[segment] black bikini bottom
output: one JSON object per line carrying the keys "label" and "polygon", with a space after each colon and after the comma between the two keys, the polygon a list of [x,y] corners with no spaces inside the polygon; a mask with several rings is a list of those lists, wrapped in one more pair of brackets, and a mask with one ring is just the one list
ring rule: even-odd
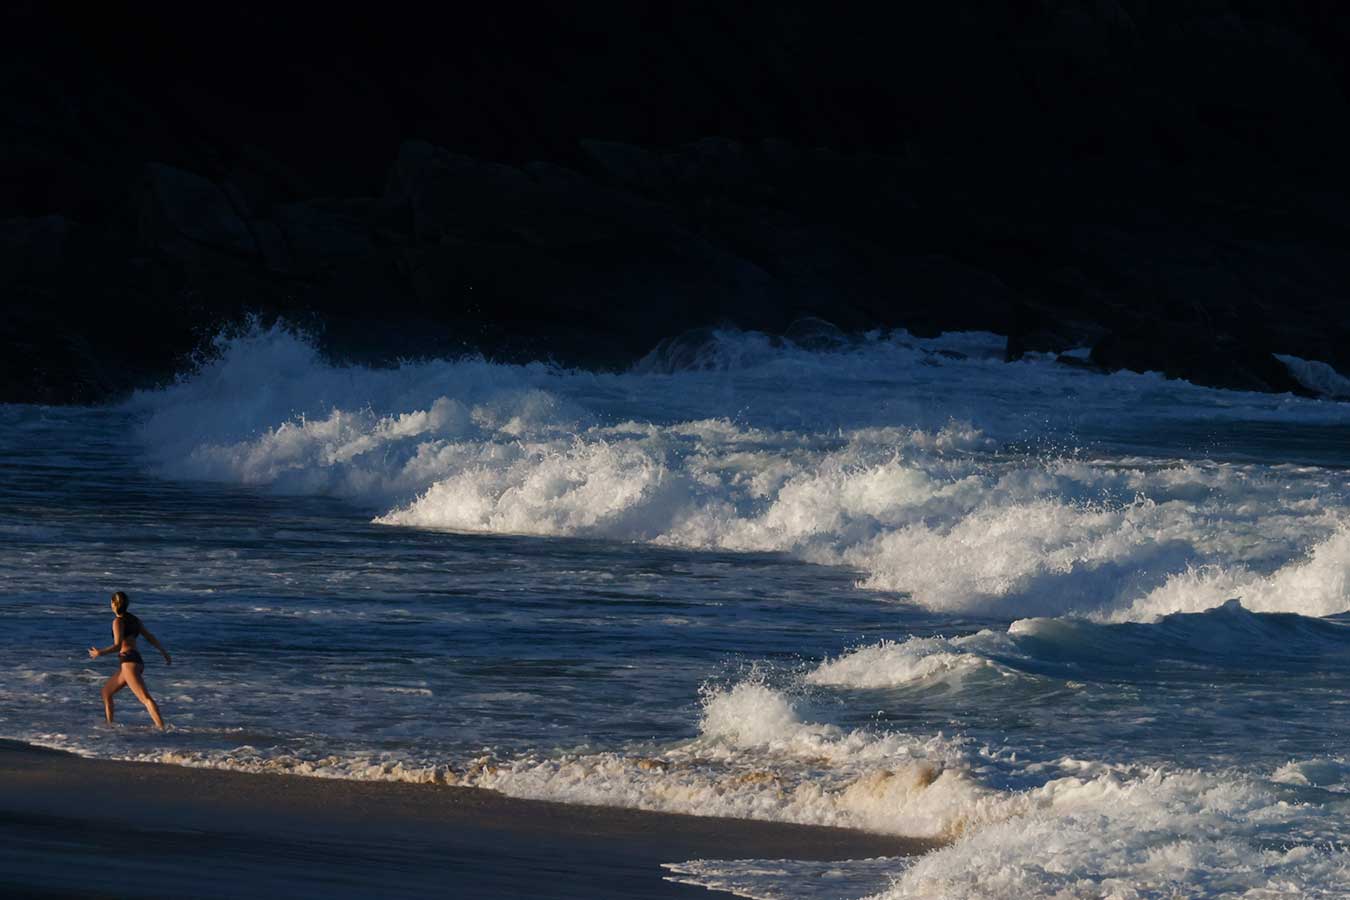
{"label": "black bikini bottom", "polygon": [[136,650],[124,651],[119,653],[119,659],[120,663],[132,663],[144,665],[144,661],[140,653]]}

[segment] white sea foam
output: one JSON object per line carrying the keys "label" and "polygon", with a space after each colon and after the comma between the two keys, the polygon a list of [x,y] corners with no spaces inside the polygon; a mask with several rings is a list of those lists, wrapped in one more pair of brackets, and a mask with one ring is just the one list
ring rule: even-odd
{"label": "white sea foam", "polygon": [[466,774],[465,782],[517,796],[730,817],[850,827],[917,836],[942,836],[957,833],[979,820],[1004,816],[1007,797],[981,784],[975,772],[987,764],[961,740],[877,733],[803,721],[788,696],[751,680],[725,690],[711,692],[706,700],[698,739],[643,754],[613,752],[544,758],[522,758],[479,767]]}
{"label": "white sea foam", "polygon": [[[833,799],[830,824],[858,823],[876,830],[944,835],[954,842],[917,860],[865,861],[852,871],[849,863],[817,864],[809,871],[794,863],[693,861],[670,866],[684,881],[751,897],[859,896],[846,890],[853,884],[875,884],[883,871],[893,880],[882,897],[1082,898],[1176,896],[1339,896],[1350,871],[1350,854],[1341,843],[1350,810],[1343,802],[1309,799],[1283,786],[1317,785],[1328,791],[1343,790],[1347,769],[1343,759],[1295,762],[1265,777],[1237,772],[1210,772],[1142,766],[1115,766],[1069,759],[982,766],[969,755],[960,779],[935,778],[892,794],[885,768],[857,776],[848,791],[817,794],[815,800]],[[769,703],[770,733],[792,742],[795,725],[777,703]],[[1017,790],[994,788],[988,780],[1000,772],[1005,783],[1023,779],[1036,784]],[[924,833],[913,830],[919,809],[938,827]],[[872,735],[869,742],[887,747],[895,737]],[[789,870],[804,881],[790,886],[784,879]]]}
{"label": "white sea foam", "polygon": [[1325,616],[1345,611],[1350,605],[1350,527],[1343,525],[1326,539],[1312,546],[1305,556],[1295,558],[1268,575],[1260,575],[1241,565],[1192,567],[1168,577],[1165,583],[1138,600],[1128,609],[1115,614],[1116,619],[1145,619],[1179,611],[1198,611],[1214,607],[1231,597],[1240,597],[1247,608],[1267,612],[1290,612],[1313,616]]}
{"label": "white sea foam", "polygon": [[1155,619],[1153,624],[1095,622],[1071,618],[1040,618],[1016,620],[1004,631],[985,630],[959,638],[913,637],[858,647],[834,659],[827,659],[804,676],[806,684],[853,689],[893,688],[943,682],[959,690],[969,677],[981,675],[1018,682],[1007,686],[1019,690],[1029,677],[1070,680],[1118,678],[1122,670],[1139,670],[1154,663],[1192,659],[1214,669],[1245,670],[1254,664],[1299,669],[1320,665],[1309,661],[1341,657],[1350,647],[1350,626],[1301,616],[1267,614],[1248,610],[1237,599],[1229,599],[1202,613],[1173,613]]}
{"label": "white sea foam", "polygon": [[1307,360],[1291,355],[1276,354],[1278,358],[1283,362],[1293,376],[1305,387],[1325,397],[1341,400],[1350,399],[1350,381],[1331,366],[1323,362]]}
{"label": "white sea foam", "polygon": [[1343,757],[1329,757],[1317,759],[1292,761],[1276,771],[1272,780],[1280,783],[1313,787],[1342,794],[1350,794],[1350,759]]}
{"label": "white sea foam", "polygon": [[1071,777],[1054,780],[1029,795],[1032,808],[1027,814],[971,832],[952,845],[925,856],[901,872],[896,882],[881,896],[889,900],[961,896],[974,898],[1227,897],[1342,897],[1350,867],[1350,853],[1338,842],[1346,823],[1343,811],[1294,802],[1288,793],[1250,776],[1155,770],[1131,776],[1109,771],[1091,778]]}
{"label": "white sea foam", "polygon": [[703,859],[662,865],[671,873],[666,880],[707,888],[757,900],[853,900],[881,893],[913,860],[905,858],[877,858],[861,860],[830,861],[778,859],[748,860]]}
{"label": "white sea foam", "polygon": [[488,756],[442,763],[398,759],[374,751],[346,756],[271,752],[249,746],[218,753],[148,753],[138,757],[180,764],[315,776],[469,785],[521,797],[709,815],[850,827],[950,842],[916,860],[868,861],[852,872],[847,861],[828,865],[794,890],[787,890],[782,866],[693,861],[670,866],[684,881],[760,897],[841,896],[840,889],[892,877],[883,897],[1071,898],[1181,896],[1337,896],[1350,872],[1350,855],[1340,843],[1350,822],[1344,796],[1347,765],[1339,758],[1299,760],[1268,774],[1113,765],[1070,758],[1035,760],[951,738],[844,729],[803,720],[790,697],[754,679],[707,694],[698,738],[651,750],[500,759]]}
{"label": "white sea foam", "polygon": [[[601,374],[464,359],[373,369],[330,365],[303,340],[276,328],[220,342],[220,356],[177,384],[132,399],[148,467],[164,477],[250,485],[273,493],[337,495],[387,526],[641,541],[696,550],[770,551],[849,569],[880,599],[908,599],[951,620],[1007,621],[971,635],[870,642],[826,660],[789,687],[758,677],[709,691],[684,740],[596,742],[558,751],[551,733],[503,734],[495,752],[491,724],[423,730],[452,696],[475,716],[498,704],[524,717],[558,698],[549,684],[498,678],[475,695],[389,672],[355,691],[346,672],[323,670],[294,690],[400,713],[370,732],[337,723],[274,729],[266,703],[247,730],[234,731],[238,697],[269,695],[278,671],[264,654],[248,667],[204,680],[189,670],[157,684],[182,741],[128,727],[90,732],[52,714],[37,726],[9,718],[22,737],[85,752],[258,772],[463,785],[552,800],[857,828],[949,842],[920,861],[872,861],[852,882],[844,862],[804,877],[801,868],[685,862],[681,877],[761,896],[865,884],[896,897],[1343,896],[1350,768],[1313,738],[1290,740],[1290,757],[1243,753],[1218,721],[1225,756],[1176,745],[1158,722],[1200,701],[1210,680],[1252,670],[1290,672],[1306,700],[1346,645],[1344,623],[1309,619],[1350,608],[1350,485],[1344,469],[1297,464],[1281,456],[1286,429],[1304,436],[1308,457],[1337,462],[1333,440],[1350,418],[1341,404],[1201,389],[1151,375],[1100,376],[1036,358],[1005,365],[997,337],[828,336],[797,344],[725,331],[661,351],[629,374]],[[325,572],[303,583],[304,603],[257,591],[240,610],[254,626],[327,625],[346,613],[308,598],[332,587]],[[78,686],[34,669],[19,686],[51,697],[50,711],[101,680],[93,668],[78,672]],[[1228,708],[1264,710],[1262,688],[1237,678]],[[250,555],[201,552],[202,566],[242,568]],[[1132,696],[1136,674],[1156,681],[1163,699]],[[1098,698],[1129,714],[1106,724],[1093,719]],[[1002,735],[983,719],[1006,710],[1019,719]],[[666,674],[635,665],[623,689]],[[418,553],[434,554],[441,541],[417,539]],[[1209,450],[1236,433],[1237,450]],[[328,504],[304,504],[304,515],[322,515]]]}
{"label": "white sea foam", "polygon": [[[802,720],[789,697],[754,680],[707,694],[698,738],[672,745],[636,750],[498,757],[490,753],[468,758],[447,759],[371,750],[333,754],[321,740],[311,749],[293,744],[284,748],[245,744],[226,750],[126,750],[122,758],[259,773],[367,780],[450,784],[491,789],[518,797],[715,816],[850,827],[915,836],[949,837],[984,821],[997,821],[1021,808],[1019,796],[990,788],[980,774],[999,762],[985,750],[960,739],[852,730]],[[89,749],[63,735],[39,735],[31,739],[82,753]]]}
{"label": "white sea foam", "polygon": [[806,682],[814,685],[862,688],[890,687],[938,681],[960,684],[967,676],[988,672],[1003,677],[1013,676],[1013,672],[984,654],[1012,649],[1006,636],[986,630],[970,636],[954,638],[911,638],[901,641],[884,641],[878,644],[857,649],[834,660],[827,660],[806,676]]}
{"label": "white sea foam", "polygon": [[636,540],[697,549],[788,552],[812,562],[853,567],[870,590],[905,593],[929,608],[1015,617],[1067,613],[1144,619],[1174,610],[1203,608],[1240,593],[1251,607],[1325,614],[1350,607],[1344,575],[1350,485],[1342,471],[1285,466],[1010,452],[1006,442],[1038,433],[1129,424],[1144,436],[1197,416],[1207,421],[1350,422],[1350,408],[1293,398],[1206,390],[1147,376],[1095,376],[1037,360],[1011,365],[995,360],[989,335],[931,340],[874,336],[827,354],[752,335],[716,333],[696,365],[652,364],[632,374],[608,375],[463,359],[376,369],[330,366],[301,338],[275,328],[220,342],[220,356],[172,387],[136,395],[129,407],[142,415],[140,437],[153,469],[165,476],[258,485],[279,492],[342,496],[371,510],[381,524],[456,530]]}

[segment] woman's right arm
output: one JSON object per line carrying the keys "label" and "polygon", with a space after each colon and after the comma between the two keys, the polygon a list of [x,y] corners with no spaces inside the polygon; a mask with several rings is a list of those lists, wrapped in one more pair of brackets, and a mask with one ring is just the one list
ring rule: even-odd
{"label": "woman's right arm", "polygon": [[120,619],[115,619],[112,626],[114,641],[113,645],[103,648],[90,647],[88,652],[91,658],[96,658],[116,651],[120,649],[122,641],[123,624]]}

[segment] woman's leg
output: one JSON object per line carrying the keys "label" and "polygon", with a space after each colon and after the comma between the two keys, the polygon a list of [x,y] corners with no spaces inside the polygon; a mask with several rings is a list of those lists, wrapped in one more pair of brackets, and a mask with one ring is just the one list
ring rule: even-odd
{"label": "woman's leg", "polygon": [[143,665],[138,663],[123,663],[122,668],[122,675],[128,686],[147,709],[158,728],[164,730],[164,723],[156,703],[147,688],[142,677]]}
{"label": "woman's leg", "polygon": [[122,669],[120,665],[118,670],[106,680],[101,692],[105,713],[106,721],[111,724],[114,720],[114,708],[113,695],[127,685],[122,674]]}

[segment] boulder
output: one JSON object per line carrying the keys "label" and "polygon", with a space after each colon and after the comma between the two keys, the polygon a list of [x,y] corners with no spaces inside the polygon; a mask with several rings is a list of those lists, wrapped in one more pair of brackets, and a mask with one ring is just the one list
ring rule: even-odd
{"label": "boulder", "polygon": [[418,141],[409,141],[402,144],[386,184],[383,201],[396,209],[406,211],[412,236],[418,243],[435,243],[448,236],[461,239],[481,236],[502,235],[522,221],[522,214],[529,206],[528,197],[536,191],[532,180],[521,170],[508,165],[481,161]]}
{"label": "boulder", "polygon": [[998,276],[942,254],[926,254],[895,257],[890,263],[883,277],[893,293],[892,314],[901,324],[918,334],[932,334],[948,330],[984,330],[1007,333],[1011,308],[1017,296]]}
{"label": "boulder", "polygon": [[1011,303],[1006,334],[1005,362],[1020,360],[1028,352],[1053,353],[1059,354],[1059,360],[1069,365],[1086,362],[1075,357],[1064,357],[1064,351],[1090,347],[1106,335],[1107,329],[1098,323],[1065,315],[1063,311],[1044,303],[1033,303],[1019,299]]}
{"label": "boulder", "polygon": [[651,150],[626,143],[588,139],[583,139],[578,144],[598,175],[613,185],[646,193],[660,193],[668,190],[672,182],[668,171],[659,154]]}
{"label": "boulder", "polygon": [[0,319],[0,343],[6,350],[0,357],[0,403],[44,403],[97,402],[123,386],[113,378],[101,361],[99,349],[91,345],[88,338],[75,329],[61,330],[47,317],[35,312],[22,302],[14,311]]}
{"label": "boulder", "polygon": [[244,219],[243,213],[235,207],[226,191],[205,177],[160,163],[152,163],[146,167],[139,204],[139,236],[143,246],[192,263],[202,262],[208,255],[226,254],[243,259],[257,258],[259,254],[257,244]]}
{"label": "boulder", "polygon": [[850,335],[831,323],[817,317],[808,316],[794,320],[783,334],[784,338],[801,348],[817,352],[834,352],[844,350],[857,345],[861,339],[855,334]]}
{"label": "boulder", "polygon": [[[318,199],[276,206],[272,212],[272,218],[281,238],[281,247],[267,255],[284,254],[285,267],[302,272],[314,272],[337,259],[371,254],[375,248],[372,232],[371,213],[374,201]],[[262,231],[255,225],[255,232]]]}
{"label": "boulder", "polygon": [[588,330],[608,346],[616,339],[637,353],[677,330],[758,311],[768,293],[769,275],[719,242],[686,226],[676,208],[626,192],[564,166],[535,162],[522,167],[485,163],[420,142],[405,143],[389,176],[382,204],[388,213],[408,220],[412,246],[400,250],[401,264],[423,308],[435,309],[486,332],[547,335]]}
{"label": "boulder", "polygon": [[1164,322],[1138,324],[1133,329],[1110,332],[1093,347],[1090,358],[1092,363],[1108,371],[1124,369],[1139,372],[1159,372],[1170,378],[1180,378],[1204,386],[1240,390],[1286,392],[1304,396],[1315,396],[1313,392],[1296,379],[1270,349],[1226,334],[1209,334],[1193,329],[1178,329]]}
{"label": "boulder", "polygon": [[59,273],[66,244],[72,229],[71,223],[63,216],[51,215],[32,218],[18,218],[0,222],[0,285],[10,285],[19,281],[46,277]]}

